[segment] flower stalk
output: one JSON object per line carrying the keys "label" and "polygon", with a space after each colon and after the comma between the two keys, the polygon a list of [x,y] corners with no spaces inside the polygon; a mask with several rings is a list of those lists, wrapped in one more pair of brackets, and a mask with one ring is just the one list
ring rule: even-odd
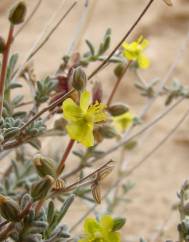
{"label": "flower stalk", "polygon": [[130,61],[129,61],[126,66],[124,71],[123,71],[122,75],[119,76],[121,77],[118,77],[114,86],[111,92],[107,102],[107,107],[109,107],[111,103],[118,88],[123,78],[130,66],[132,62]]}
{"label": "flower stalk", "polygon": [[71,139],[70,140],[63,155],[63,156],[59,165],[56,172],[58,177],[59,176],[60,176],[62,172],[63,171],[65,166],[65,162],[67,158],[70,153],[75,141]]}
{"label": "flower stalk", "polygon": [[1,69],[0,80],[0,119],[2,116],[3,107],[4,95],[4,89],[6,76],[8,60],[9,56],[10,49],[13,38],[14,29],[14,25],[12,24],[10,24],[9,32],[6,44],[5,49],[3,53],[2,65]]}

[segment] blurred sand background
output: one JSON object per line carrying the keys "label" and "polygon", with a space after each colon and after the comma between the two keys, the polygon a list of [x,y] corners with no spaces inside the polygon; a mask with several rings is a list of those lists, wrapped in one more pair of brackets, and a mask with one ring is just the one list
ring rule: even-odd
{"label": "blurred sand background", "polygon": [[[156,236],[160,227],[164,224],[167,218],[165,234],[163,239],[171,239],[176,240],[176,222],[178,218],[177,212],[172,213],[170,218],[171,206],[177,201],[176,197],[176,193],[184,180],[189,177],[189,121],[186,121],[178,133],[156,153],[140,168],[128,179],[136,184],[135,188],[128,194],[128,198],[131,199],[131,203],[126,203],[114,214],[127,216],[127,225],[124,232],[124,239],[137,241],[141,236],[152,241]],[[130,37],[130,41],[141,33],[150,40],[150,46],[147,51],[152,63],[150,69],[142,72],[141,73],[147,82],[155,78],[163,78],[171,65],[175,60],[178,51],[186,40],[187,34],[189,31],[189,0],[174,0],[174,7],[169,8],[160,0],[156,0],[150,10]],[[90,21],[86,27],[86,29],[81,46],[82,50],[86,49],[84,44],[84,40],[87,38],[97,44],[102,37],[107,27],[111,27],[113,32],[111,48],[113,47],[126,31],[136,18],[148,0],[91,0],[96,2],[94,11],[91,14]],[[47,73],[50,74],[54,72],[59,64],[62,57],[67,50],[83,7],[83,1],[81,0],[77,6],[59,28],[49,41],[33,59],[37,76],[42,76]],[[14,44],[13,50],[21,53],[20,59],[24,57],[26,53],[36,39],[54,11],[60,6],[61,0],[43,0],[42,5],[26,29],[19,35]],[[177,121],[189,104],[186,102],[164,119],[163,119],[156,129],[151,130],[145,135],[133,154],[126,154],[126,158],[129,162],[130,167],[138,160],[164,136]],[[132,86],[135,76],[130,73],[124,80],[115,99],[120,100],[125,100],[133,108],[134,112],[140,111],[145,100],[138,95],[136,90]],[[183,56],[172,77],[169,81],[174,79],[178,79],[184,83],[188,84],[189,70],[188,66],[189,60],[189,40],[183,55]],[[8,24],[6,18],[8,9],[15,0],[0,0],[0,34],[6,35]],[[109,67],[95,78],[101,81],[106,90],[105,95],[106,97],[109,89],[115,81]],[[73,224],[76,218],[81,215],[80,211],[84,211],[86,206],[81,204],[74,207],[69,213],[66,219]],[[161,111],[163,107],[163,99],[156,102],[146,119],[152,119],[156,113]],[[27,0],[30,10],[35,5],[36,1]],[[63,9],[65,11],[72,1],[67,0]],[[119,153],[113,155],[114,160],[119,159]]]}

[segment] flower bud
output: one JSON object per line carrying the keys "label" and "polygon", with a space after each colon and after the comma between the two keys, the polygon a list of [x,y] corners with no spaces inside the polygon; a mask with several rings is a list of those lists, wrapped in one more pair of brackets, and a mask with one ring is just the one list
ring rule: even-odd
{"label": "flower bud", "polygon": [[13,7],[10,11],[9,16],[9,22],[10,20],[11,24],[16,25],[21,23],[24,22],[25,17],[26,13],[26,9],[27,11],[25,3],[22,1],[21,1],[19,2],[14,6]]}
{"label": "flower bud", "polygon": [[49,175],[46,176],[41,180],[33,184],[31,188],[31,195],[34,201],[40,200],[44,198],[45,198],[49,191],[51,189],[54,182],[55,181],[54,178]]}
{"label": "flower bud", "polygon": [[126,63],[120,63],[115,67],[114,72],[115,76],[118,78],[119,78],[124,74],[126,66]]}
{"label": "flower bud", "polygon": [[117,104],[113,105],[108,108],[108,112],[113,116],[118,116],[123,114],[129,111],[129,110],[128,106],[127,106],[123,104]]}
{"label": "flower bud", "polygon": [[4,51],[6,47],[6,44],[4,38],[0,36],[0,53],[1,55]]}
{"label": "flower bud", "polygon": [[33,162],[33,163],[39,176],[42,177],[46,177],[44,176],[49,175],[55,178],[56,176],[56,169],[55,165],[53,161],[44,157],[39,154],[38,154],[34,157]]}
{"label": "flower bud", "polygon": [[101,103],[103,95],[103,93],[102,86],[100,82],[95,82],[95,83],[92,90],[92,101],[94,104],[97,100],[100,104]]}
{"label": "flower bud", "polygon": [[102,125],[104,126],[99,127],[99,131],[102,136],[103,137],[109,139],[113,138],[117,136],[117,134],[116,130],[112,127],[107,125]]}
{"label": "flower bud", "polygon": [[81,67],[79,67],[75,69],[73,73],[72,81],[72,85],[77,91],[81,91],[85,88],[87,80],[87,79],[86,75],[84,71]]}
{"label": "flower bud", "polygon": [[1,195],[0,196],[0,213],[2,217],[9,221],[15,222],[19,221],[20,217],[19,218],[20,212],[20,210],[18,204],[13,200],[8,197]]}

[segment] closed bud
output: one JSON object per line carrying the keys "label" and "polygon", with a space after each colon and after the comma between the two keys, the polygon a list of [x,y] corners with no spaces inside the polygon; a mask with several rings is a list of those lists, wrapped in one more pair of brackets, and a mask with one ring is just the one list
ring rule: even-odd
{"label": "closed bud", "polygon": [[10,11],[9,16],[9,22],[10,20],[11,24],[16,25],[21,23],[24,22],[25,17],[26,13],[26,9],[27,11],[25,3],[22,1],[18,2]]}
{"label": "closed bud", "polygon": [[102,102],[103,93],[102,86],[100,82],[95,82],[95,83],[92,90],[92,102],[95,103],[96,101],[100,103]]}
{"label": "closed bud", "polygon": [[34,201],[40,200],[44,198],[45,198],[49,191],[51,189],[54,182],[54,178],[48,175],[41,180],[33,184],[31,188],[31,195]]}
{"label": "closed bud", "polygon": [[0,36],[0,53],[1,55],[4,51],[6,47],[6,44],[4,38]]}
{"label": "closed bud", "polygon": [[39,154],[38,154],[34,157],[33,161],[34,167],[35,165],[36,170],[40,177],[46,177],[44,176],[49,175],[55,178],[56,176],[56,168],[54,162],[52,160],[42,156]]}
{"label": "closed bud", "polygon": [[126,63],[120,63],[115,67],[114,72],[115,76],[118,78],[119,78],[124,74],[126,66]]}
{"label": "closed bud", "polygon": [[117,136],[117,134],[116,130],[112,127],[107,125],[102,125],[104,126],[99,127],[99,131],[103,138],[105,138],[109,139],[113,138]]}
{"label": "closed bud", "polygon": [[81,91],[85,88],[87,80],[87,79],[86,75],[84,71],[81,67],[79,67],[75,69],[73,73],[72,84],[72,85],[77,91]]}
{"label": "closed bud", "polygon": [[20,217],[19,214],[20,216],[20,210],[18,205],[15,201],[8,197],[1,195],[0,196],[0,213],[2,217],[8,221],[16,222],[19,221]]}
{"label": "closed bud", "polygon": [[127,105],[121,104],[117,104],[113,105],[109,107],[108,108],[108,112],[113,116],[118,116],[123,114],[129,111],[129,109]]}

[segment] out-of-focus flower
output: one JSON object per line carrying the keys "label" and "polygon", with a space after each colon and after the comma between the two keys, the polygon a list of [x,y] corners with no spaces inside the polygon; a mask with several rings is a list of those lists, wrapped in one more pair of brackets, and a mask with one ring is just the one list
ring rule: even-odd
{"label": "out-of-focus flower", "polygon": [[120,242],[120,233],[118,232],[114,232],[113,228],[114,226],[114,222],[113,218],[109,215],[105,215],[101,217],[100,221],[95,220],[97,219],[91,218],[87,218],[84,223],[84,237],[77,242]]}
{"label": "out-of-focus flower", "polygon": [[145,69],[149,67],[150,63],[150,62],[147,56],[143,53],[144,49],[148,47],[149,43],[149,41],[148,40],[143,38],[143,36],[140,36],[137,40],[131,43],[124,42],[122,46],[123,48],[123,56],[128,59],[127,60],[131,61],[135,61],[141,69]]}
{"label": "out-of-focus flower", "polygon": [[122,132],[126,130],[130,127],[133,122],[134,117],[132,113],[131,112],[127,112],[118,116],[113,117],[113,121],[116,129],[120,132]]}
{"label": "out-of-focus flower", "polygon": [[68,124],[66,125],[66,129],[71,139],[79,141],[81,143],[87,147],[93,146],[94,144],[94,138],[93,134],[94,124],[103,121],[105,121],[107,117],[104,111],[106,107],[104,104],[96,102],[95,104],[91,105],[90,104],[90,99],[91,97],[89,92],[84,90],[81,94],[80,99],[80,104],[78,105],[70,98],[66,99],[63,103],[62,106],[64,118],[68,121]]}

